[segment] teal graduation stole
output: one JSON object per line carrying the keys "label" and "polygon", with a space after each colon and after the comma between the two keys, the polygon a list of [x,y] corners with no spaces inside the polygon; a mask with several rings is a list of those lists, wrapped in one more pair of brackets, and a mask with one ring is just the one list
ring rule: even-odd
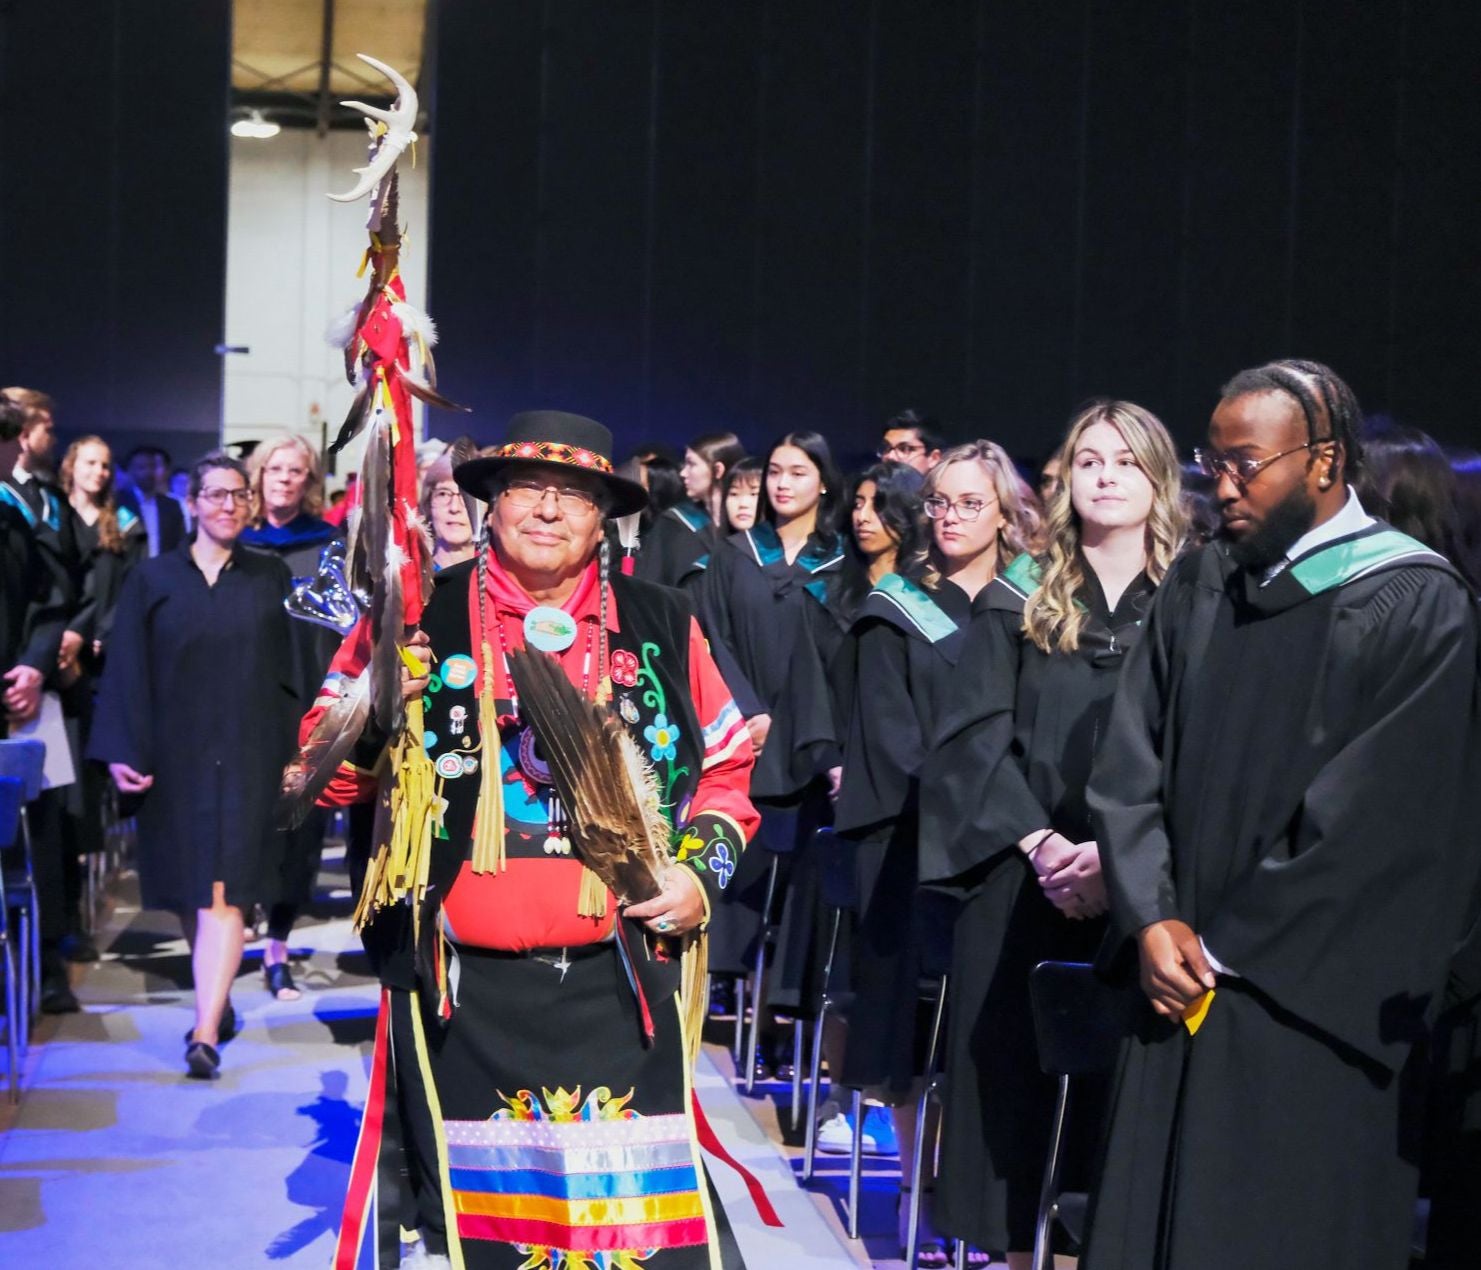
{"label": "teal graduation stole", "polygon": [[1367,574],[1402,562],[1435,564],[1450,567],[1444,557],[1417,540],[1387,526],[1379,525],[1374,530],[1325,545],[1291,564],[1285,573],[1310,595],[1314,596],[1356,580]]}
{"label": "teal graduation stole", "polygon": [[692,502],[684,500],[669,509],[669,513],[693,533],[702,532],[710,523],[709,518],[701,508]]}
{"label": "teal graduation stole", "polygon": [[891,605],[927,642],[935,644],[959,629],[957,623],[941,609],[933,597],[914,582],[896,573],[891,573],[882,578],[873,589],[873,594]]}

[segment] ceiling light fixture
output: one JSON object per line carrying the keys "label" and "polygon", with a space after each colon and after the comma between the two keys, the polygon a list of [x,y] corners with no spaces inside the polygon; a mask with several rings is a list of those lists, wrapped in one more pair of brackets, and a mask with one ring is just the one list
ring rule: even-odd
{"label": "ceiling light fixture", "polygon": [[265,119],[260,110],[252,109],[246,118],[239,119],[232,123],[230,130],[233,136],[255,139],[268,139],[276,136],[280,131],[280,125]]}

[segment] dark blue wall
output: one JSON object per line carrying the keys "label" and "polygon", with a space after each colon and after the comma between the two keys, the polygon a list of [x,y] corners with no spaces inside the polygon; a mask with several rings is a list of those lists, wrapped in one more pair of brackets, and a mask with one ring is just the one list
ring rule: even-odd
{"label": "dark blue wall", "polygon": [[734,0],[722,5],[666,0],[441,0],[432,40],[434,133],[430,279],[443,387],[476,408],[477,430],[491,436],[508,412],[534,404],[562,404],[610,422],[623,445],[732,426],[755,444],[789,426],[818,425],[852,450],[872,443],[882,418],[906,403],[939,411],[959,437],[983,432],[1028,455],[1046,450],[1076,403],[1093,393],[1129,396],[1157,410],[1186,441],[1201,432],[1219,383],[1242,366],[1282,354],[1326,359],[1353,382],[1363,401],[1459,442],[1478,435],[1469,368],[1481,351],[1480,222],[1470,190],[1481,125],[1473,68],[1481,51],[1481,5],[1408,2],[1165,0],[1129,5],[1104,0],[1028,5],[1009,0]]}
{"label": "dark blue wall", "polygon": [[220,340],[224,307],[231,9],[229,0],[158,0],[146,6],[95,1],[13,0],[0,6],[0,382],[42,389],[57,398],[59,430],[69,437],[93,430],[115,439],[156,439],[182,461],[215,444],[220,434],[222,368],[213,348]]}

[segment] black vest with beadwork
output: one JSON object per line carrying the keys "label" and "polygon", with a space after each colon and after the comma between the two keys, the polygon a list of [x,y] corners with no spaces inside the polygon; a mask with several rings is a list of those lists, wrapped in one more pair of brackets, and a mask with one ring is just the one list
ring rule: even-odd
{"label": "black vest with beadwork", "polygon": [[[665,812],[671,823],[684,824],[703,763],[703,742],[687,679],[691,612],[679,592],[619,575],[611,578],[612,599],[621,629],[609,636],[612,705],[655,770]],[[436,659],[424,705],[427,748],[447,802],[432,867],[433,889],[443,894],[470,853],[485,747],[479,733],[478,689],[469,590],[478,577],[472,561],[441,572],[421,622]],[[549,833],[551,791],[538,745],[522,724],[509,724],[512,702],[499,699],[496,711],[506,721],[498,745],[506,824],[505,847],[507,858],[543,858],[562,852]],[[493,603],[488,604],[488,621],[495,621]],[[497,636],[490,641],[499,657]]]}

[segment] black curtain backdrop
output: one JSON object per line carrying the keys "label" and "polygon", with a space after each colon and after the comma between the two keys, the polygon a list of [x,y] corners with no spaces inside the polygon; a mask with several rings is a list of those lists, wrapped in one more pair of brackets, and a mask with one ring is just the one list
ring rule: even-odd
{"label": "black curtain backdrop", "polygon": [[155,441],[184,462],[219,442],[223,371],[214,347],[221,338],[224,305],[228,162],[227,123],[231,37],[231,0],[155,0],[146,6],[91,0],[12,0],[0,4],[0,383],[41,389],[56,398],[58,428],[64,439],[95,431],[114,441]]}
{"label": "black curtain backdrop", "polygon": [[[1471,185],[1481,142],[1481,4],[1411,0],[1260,2],[1245,0],[1070,0],[1043,6],[1004,0],[733,0],[723,5],[667,0],[441,0],[429,48],[436,67],[430,278],[443,387],[476,409],[475,431],[491,438],[509,412],[534,405],[563,405],[609,422],[623,447],[731,427],[756,446],[789,427],[819,427],[854,455],[872,445],[886,416],[908,404],[939,414],[957,439],[985,434],[1030,457],[1050,448],[1076,404],[1093,395],[1127,396],[1156,410],[1186,444],[1201,434],[1221,381],[1245,365],[1292,354],[1327,361],[1352,382],[1364,403],[1459,443],[1478,437],[1468,379],[1481,347],[1481,222]],[[443,415],[433,427],[450,435],[460,422]]]}

